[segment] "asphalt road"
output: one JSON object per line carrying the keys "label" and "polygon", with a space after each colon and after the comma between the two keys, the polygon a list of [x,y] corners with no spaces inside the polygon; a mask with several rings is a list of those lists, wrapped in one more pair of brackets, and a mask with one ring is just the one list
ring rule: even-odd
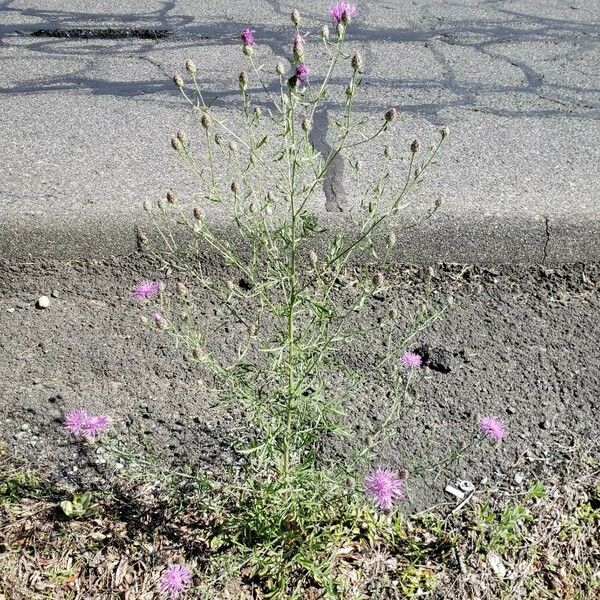
{"label": "asphalt road", "polygon": [[[351,27],[350,46],[361,50],[366,64],[366,80],[357,106],[358,114],[376,119],[392,104],[401,112],[389,141],[395,149],[406,149],[414,137],[430,142],[441,126],[448,125],[452,132],[439,163],[418,203],[442,196],[445,208],[424,227],[410,232],[399,246],[399,261],[552,262],[600,259],[600,70],[600,2],[596,0],[490,1],[364,1]],[[171,187],[186,201],[194,203],[202,193],[169,148],[170,135],[182,127],[191,132],[196,126],[169,79],[175,70],[182,70],[186,57],[196,62],[203,85],[224,115],[235,119],[238,71],[246,64],[239,43],[239,30],[250,25],[255,31],[258,59],[270,68],[289,54],[292,31],[289,16],[292,3],[274,1],[139,1],[132,5],[112,1],[56,0],[7,0],[0,3],[0,256],[6,258],[47,257],[72,258],[128,253],[135,248],[135,229],[143,222],[142,201],[161,197]],[[107,28],[157,28],[170,34],[161,39],[79,39],[30,36],[37,29]],[[314,83],[323,75],[318,32],[327,15],[327,1],[307,0],[300,5]],[[350,177],[340,169],[332,183],[343,203],[333,206],[322,193],[314,210],[333,227],[343,227],[357,195]],[[349,73],[335,72],[333,87],[342,92]],[[363,158],[367,168],[379,161],[376,147]],[[322,128],[336,108],[332,102],[316,126]],[[251,86],[256,105],[267,101],[253,82]],[[208,217],[226,228],[227,224],[216,211]]]}

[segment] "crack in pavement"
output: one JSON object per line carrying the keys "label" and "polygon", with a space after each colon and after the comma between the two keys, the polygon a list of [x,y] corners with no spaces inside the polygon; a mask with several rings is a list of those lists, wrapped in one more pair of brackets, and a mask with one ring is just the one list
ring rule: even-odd
{"label": "crack in pavement", "polygon": [[543,215],[545,226],[545,240],[543,250],[542,264],[545,264],[547,259],[549,242],[550,242],[550,232],[549,219],[547,215]]}

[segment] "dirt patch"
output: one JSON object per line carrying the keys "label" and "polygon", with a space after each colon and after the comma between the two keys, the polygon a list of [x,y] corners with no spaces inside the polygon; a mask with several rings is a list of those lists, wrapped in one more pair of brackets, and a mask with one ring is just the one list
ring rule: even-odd
{"label": "dirt patch", "polygon": [[[448,452],[473,436],[480,415],[498,415],[509,425],[510,437],[498,449],[478,448],[455,465],[442,467],[424,479],[411,479],[407,510],[419,509],[445,499],[443,487],[459,478],[479,483],[483,478],[499,483],[514,476],[515,465],[526,461],[530,466],[560,464],[563,449],[596,436],[599,413],[600,379],[599,265],[572,265],[551,270],[534,267],[507,267],[494,270],[463,266],[401,267],[388,276],[392,287],[381,297],[372,299],[361,317],[362,332],[356,349],[343,355],[346,363],[357,370],[367,370],[374,351],[383,343],[377,326],[393,307],[397,312],[398,335],[422,302],[453,305],[441,320],[414,340],[413,350],[427,348],[429,353],[420,381],[416,385],[417,401],[406,408],[401,424],[379,453],[379,464],[413,471],[416,465],[443,462]],[[234,408],[217,405],[200,368],[185,359],[169,338],[139,321],[148,311],[131,300],[132,286],[141,278],[159,277],[142,261],[112,261],[107,262],[0,265],[0,378],[4,384],[0,393],[0,435],[11,451],[54,474],[56,479],[102,486],[102,461],[92,454],[83,456],[60,427],[66,411],[81,406],[110,414],[124,434],[153,445],[163,461],[197,461],[209,473],[236,459],[230,448],[235,426],[242,416]],[[374,383],[369,393],[346,406],[354,443],[361,444],[370,425],[382,420],[388,401]],[[196,320],[207,333],[222,311],[202,290],[194,290]],[[210,348],[232,353],[242,324],[233,322],[227,332],[212,333]],[[50,308],[37,310],[34,301],[42,294],[50,295]],[[333,443],[326,452],[343,458],[349,447]]]}

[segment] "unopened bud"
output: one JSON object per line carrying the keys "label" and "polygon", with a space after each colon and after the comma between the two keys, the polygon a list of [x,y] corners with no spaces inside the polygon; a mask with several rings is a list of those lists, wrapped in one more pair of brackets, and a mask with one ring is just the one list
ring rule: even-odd
{"label": "unopened bud", "polygon": [[147,245],[149,240],[148,241],[148,237],[142,232],[139,232],[137,236],[138,243],[142,246]]}
{"label": "unopened bud", "polygon": [[152,208],[151,203],[147,198],[145,201],[144,199],[143,207],[146,212],[150,212]]}
{"label": "unopened bud", "polygon": [[351,15],[348,10],[344,10],[342,14],[341,21],[342,24],[346,26],[351,22]]}
{"label": "unopened bud", "polygon": [[385,121],[389,123],[390,122],[394,121],[397,115],[397,111],[395,107],[390,107],[385,114]]}
{"label": "unopened bud", "polygon": [[345,25],[341,20],[339,23],[338,21],[336,28],[336,32],[338,37],[342,37],[344,35],[345,29]]}
{"label": "unopened bud", "polygon": [[257,106],[254,108],[254,114],[257,119],[258,119],[261,117],[262,113],[261,107]]}
{"label": "unopened bud", "polygon": [[357,160],[355,164],[355,167],[358,172],[360,172],[362,169],[363,171],[363,163],[359,160]]}
{"label": "unopened bud", "polygon": [[435,208],[438,209],[442,207],[443,203],[443,199],[440,195],[435,201]]}
{"label": "unopened bud", "polygon": [[414,154],[418,152],[420,147],[420,143],[419,140],[415,139],[411,144],[411,146],[410,148],[412,153]]}
{"label": "unopened bud", "polygon": [[361,73],[363,69],[363,60],[361,54],[357,52],[352,58],[351,64],[354,71]]}
{"label": "unopened bud", "polygon": [[188,73],[192,76],[196,74],[197,70],[195,63],[192,60],[188,59],[187,61],[186,59],[185,67]]}
{"label": "unopened bud", "polygon": [[387,243],[389,247],[391,247],[395,246],[396,242],[396,235],[394,231],[389,231],[387,237]]}
{"label": "unopened bud", "polygon": [[173,149],[177,151],[181,149],[181,143],[177,136],[173,136],[171,139],[171,145]]}
{"label": "unopened bud", "polygon": [[202,360],[205,356],[204,350],[201,347],[198,346],[194,347],[194,348],[192,352],[193,357],[197,360]]}
{"label": "unopened bud", "polygon": [[380,287],[383,285],[384,281],[384,277],[382,273],[378,272],[373,276],[372,281],[374,286],[376,287]]}
{"label": "unopened bud", "polygon": [[214,140],[217,146],[221,147],[223,143],[223,139],[221,135],[219,134],[215,134]]}
{"label": "unopened bud", "polygon": [[241,90],[244,91],[247,89],[248,85],[248,75],[243,71],[242,71],[239,76],[239,85]]}
{"label": "unopened bud", "polygon": [[230,141],[228,145],[229,150],[234,153],[237,152],[238,148],[237,143],[234,141]]}
{"label": "unopened bud", "polygon": [[281,76],[285,73],[285,69],[283,65],[280,63],[279,62],[276,66],[276,73],[280,76]]}
{"label": "unopened bud", "polygon": [[274,202],[275,199],[271,191],[268,191],[266,197],[268,202],[270,203]]}
{"label": "unopened bud", "polygon": [[158,207],[160,210],[164,210],[165,206],[165,203],[163,199],[161,198],[162,199],[158,199],[157,203]]}
{"label": "unopened bud", "polygon": [[328,41],[330,36],[330,31],[328,26],[326,25],[324,25],[321,30],[321,36],[323,41]]}
{"label": "unopened bud", "polygon": [[187,294],[187,289],[185,285],[181,282],[177,282],[176,286],[176,290],[178,294],[182,296],[186,296]]}
{"label": "unopened bud", "polygon": [[231,183],[230,188],[233,193],[237,195],[238,194],[240,190],[239,185],[236,180],[233,180]]}
{"label": "unopened bud", "polygon": [[386,158],[390,158],[391,156],[391,149],[389,145],[385,145],[387,146],[384,146],[384,155]]}
{"label": "unopened bud", "polygon": [[300,14],[298,10],[297,9],[293,9],[291,16],[292,23],[297,26],[299,25],[300,21]]}
{"label": "unopened bud", "polygon": [[249,207],[249,209],[250,213],[255,214],[258,212],[258,209],[255,203],[251,203]]}
{"label": "unopened bud", "polygon": [[252,45],[247,44],[243,46],[243,52],[245,56],[251,56],[254,54],[254,50]]}
{"label": "unopened bud", "polygon": [[196,221],[200,222],[200,221],[204,220],[205,215],[203,210],[199,207],[195,207],[193,210],[193,214]]}
{"label": "unopened bud", "polygon": [[155,313],[153,316],[154,321],[156,326],[160,329],[166,329],[167,325],[167,322],[165,318],[159,313]]}
{"label": "unopened bud", "polygon": [[288,86],[293,89],[295,89],[296,88],[298,84],[298,80],[296,76],[297,75],[294,75],[288,79]]}
{"label": "unopened bud", "polygon": [[446,126],[440,131],[442,139],[444,139],[448,137],[449,133],[449,128]]}
{"label": "unopened bud", "polygon": [[181,141],[179,142],[185,143],[187,139],[187,136],[185,132],[181,130],[177,132],[176,137]]}
{"label": "unopened bud", "polygon": [[305,117],[302,122],[301,126],[303,131],[306,133],[310,132],[310,131],[312,127],[311,121],[306,117]]}
{"label": "unopened bud", "polygon": [[203,113],[202,117],[201,118],[201,124],[204,129],[207,130],[212,126],[212,120],[210,116],[206,113]]}
{"label": "unopened bud", "polygon": [[354,91],[352,86],[351,85],[346,88],[346,95],[348,99],[352,98]]}
{"label": "unopened bud", "polygon": [[177,73],[176,72],[173,76],[173,83],[179,88],[183,88],[184,84],[184,82],[181,76]]}
{"label": "unopened bud", "polygon": [[311,249],[309,252],[309,259],[314,268],[316,266],[318,262],[318,256],[315,250]]}
{"label": "unopened bud", "polygon": [[176,202],[176,197],[174,193],[172,191],[168,191],[166,195],[166,198],[169,203],[174,205]]}

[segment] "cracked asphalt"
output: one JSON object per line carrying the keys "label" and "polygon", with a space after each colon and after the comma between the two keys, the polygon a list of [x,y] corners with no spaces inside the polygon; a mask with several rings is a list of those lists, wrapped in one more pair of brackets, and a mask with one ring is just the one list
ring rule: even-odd
{"label": "cracked asphalt", "polygon": [[[411,140],[433,141],[441,126],[448,125],[452,133],[436,167],[417,196],[409,220],[423,213],[435,198],[444,197],[444,208],[424,226],[407,231],[396,248],[399,262],[549,263],[599,260],[600,120],[600,0],[486,1],[359,2],[359,12],[350,29],[350,51],[360,50],[365,60],[365,79],[356,106],[357,116],[376,126],[388,106],[397,106],[400,116],[386,141],[397,153],[395,175],[402,178]],[[112,0],[101,0],[91,5],[83,0],[1,0],[0,5],[0,163],[0,257],[7,258],[50,257],[68,259],[127,254],[135,249],[137,228],[145,226],[142,201],[161,198],[169,188],[192,207],[202,195],[195,179],[180,165],[169,146],[171,133],[184,128],[201,150],[197,124],[170,81],[188,57],[196,62],[204,89],[218,111],[237,126],[238,72],[247,66],[238,41],[241,28],[252,26],[257,40],[256,57],[268,73],[289,55],[293,32],[289,17],[293,3],[265,0],[253,2],[250,16],[246,2],[218,0],[201,4],[193,0],[141,0],[132,8]],[[348,213],[359,203],[361,188],[348,168],[337,162],[329,174],[313,208],[329,231],[349,226]],[[313,85],[322,79],[325,65],[318,36],[329,2],[306,0],[301,8]],[[324,151],[331,140],[331,124],[350,75],[347,67],[335,70],[328,103],[315,121],[312,140]],[[31,36],[40,29],[105,29],[111,28],[168,30],[169,35],[159,39]],[[380,166],[381,145],[375,145],[360,157],[366,178]],[[268,100],[255,80],[251,80],[252,103],[264,108]],[[219,211],[207,206],[208,218],[226,232],[229,224]]]}

